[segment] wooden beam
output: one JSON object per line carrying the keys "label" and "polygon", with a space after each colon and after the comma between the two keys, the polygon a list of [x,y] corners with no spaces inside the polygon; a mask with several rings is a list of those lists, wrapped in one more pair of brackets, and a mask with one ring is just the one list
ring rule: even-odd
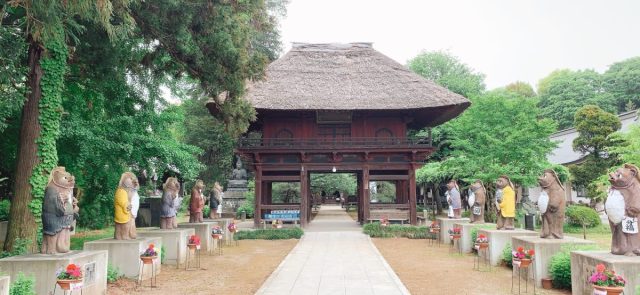
{"label": "wooden beam", "polygon": [[293,203],[291,204],[276,204],[266,205],[262,205],[262,209],[265,210],[299,210],[301,205],[297,203]]}
{"label": "wooden beam", "polygon": [[284,182],[299,182],[300,180],[300,176],[298,175],[288,175],[290,176],[282,175],[263,175],[262,178],[263,181],[268,181],[275,182],[279,181]]}
{"label": "wooden beam", "polygon": [[372,181],[390,181],[403,180],[407,180],[409,179],[409,175],[370,175],[370,178],[368,178]]}
{"label": "wooden beam", "polygon": [[409,197],[410,223],[413,225],[417,225],[417,212],[416,188],[415,167],[412,167],[409,171]]}
{"label": "wooden beam", "polygon": [[262,170],[260,166],[256,166],[255,179],[255,203],[254,208],[255,206],[254,217],[254,227],[259,228],[262,215],[261,209],[262,203],[262,187],[263,189],[262,180]]}

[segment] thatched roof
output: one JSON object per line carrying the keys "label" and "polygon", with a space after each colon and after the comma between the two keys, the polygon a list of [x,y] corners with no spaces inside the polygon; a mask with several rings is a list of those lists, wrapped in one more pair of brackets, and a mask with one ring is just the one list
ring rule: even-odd
{"label": "thatched roof", "polygon": [[438,113],[447,112],[447,118],[431,118],[430,123],[443,122],[456,116],[471,104],[467,99],[444,88],[414,73],[402,65],[372,48],[371,43],[351,43],[349,44],[295,44],[288,53],[268,66],[265,79],[251,84],[245,97],[258,111],[263,110],[421,110],[433,108],[439,109]]}

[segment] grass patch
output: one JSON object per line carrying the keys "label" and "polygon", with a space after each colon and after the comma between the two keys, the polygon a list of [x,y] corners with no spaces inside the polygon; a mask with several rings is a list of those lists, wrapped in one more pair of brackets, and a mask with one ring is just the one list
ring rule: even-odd
{"label": "grass patch", "polygon": [[71,238],[71,250],[82,250],[85,242],[97,240],[107,238],[114,238],[114,227],[109,227],[104,229],[98,230],[92,230],[79,228],[76,232]]}
{"label": "grass patch", "polygon": [[378,238],[384,238],[403,237],[415,239],[426,239],[428,235],[428,227],[426,226],[395,225],[390,225],[385,227],[381,226],[379,222],[375,222],[363,225],[363,232],[371,237]]}
{"label": "grass patch", "polygon": [[258,239],[263,240],[273,240],[296,239],[300,239],[304,233],[302,229],[298,227],[293,228],[271,229],[243,230],[239,231],[234,234],[234,240],[254,240]]}

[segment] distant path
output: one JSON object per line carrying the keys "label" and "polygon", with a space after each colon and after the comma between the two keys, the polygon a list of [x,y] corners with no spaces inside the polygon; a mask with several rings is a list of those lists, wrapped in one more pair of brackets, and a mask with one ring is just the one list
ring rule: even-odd
{"label": "distant path", "polygon": [[352,294],[356,295],[367,294],[409,294],[409,292],[372,243],[369,237],[361,233],[361,228],[338,206],[324,205],[305,231],[305,235],[258,291],[257,294]]}

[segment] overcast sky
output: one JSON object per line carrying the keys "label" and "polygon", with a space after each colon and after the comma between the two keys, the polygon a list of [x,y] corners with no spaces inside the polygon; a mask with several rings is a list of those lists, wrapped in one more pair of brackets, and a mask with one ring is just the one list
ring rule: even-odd
{"label": "overcast sky", "polygon": [[437,1],[401,0],[291,0],[286,17],[281,23],[282,37],[286,51],[290,50],[291,42],[341,42],[372,42],[375,49],[403,64],[423,50],[446,50],[476,70],[486,75],[486,84],[489,89],[503,86],[517,80],[528,82],[535,87],[538,81],[555,69],[563,68],[576,69],[594,69],[602,73],[612,63],[631,57],[640,55],[640,0],[441,0]]}

